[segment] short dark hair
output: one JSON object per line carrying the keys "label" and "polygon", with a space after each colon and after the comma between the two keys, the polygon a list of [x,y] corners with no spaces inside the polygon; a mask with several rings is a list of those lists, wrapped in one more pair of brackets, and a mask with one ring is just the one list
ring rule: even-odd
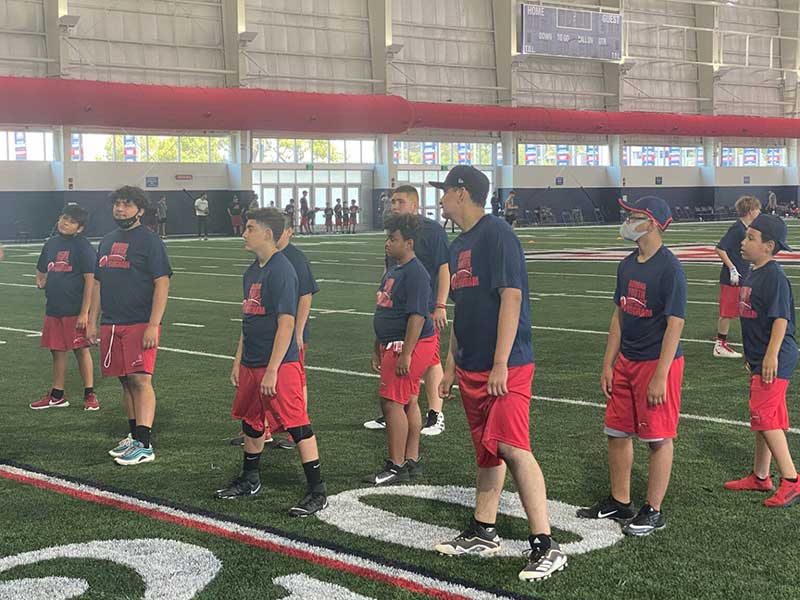
{"label": "short dark hair", "polygon": [[777,255],[780,250],[781,250],[780,246],[777,241],[772,235],[767,232],[760,230],[758,230],[761,236],[762,243],[773,242],[773,248],[771,254],[773,256]]}
{"label": "short dark hair", "polygon": [[112,203],[116,202],[118,200],[125,200],[133,203],[138,207],[136,208],[147,210],[150,206],[150,199],[146,192],[137,186],[123,186],[110,193],[109,198]]}
{"label": "short dark hair", "polygon": [[71,204],[66,205],[61,214],[68,217],[83,227],[86,223],[88,219],[88,211],[84,208],[76,204],[71,203]]}
{"label": "short dark hair", "polygon": [[399,232],[403,240],[411,240],[416,242],[419,233],[420,225],[420,219],[418,215],[410,214],[396,215],[392,214],[387,217],[384,222],[384,228],[388,233]]}
{"label": "short dark hair", "polygon": [[392,195],[396,193],[407,194],[413,196],[419,204],[419,194],[417,188],[411,185],[404,184],[397,187],[398,188],[393,189],[391,193]]}
{"label": "short dark hair", "polygon": [[277,242],[285,228],[286,219],[285,215],[275,208],[259,208],[248,213],[248,220],[254,220],[262,226],[271,229],[275,243]]}

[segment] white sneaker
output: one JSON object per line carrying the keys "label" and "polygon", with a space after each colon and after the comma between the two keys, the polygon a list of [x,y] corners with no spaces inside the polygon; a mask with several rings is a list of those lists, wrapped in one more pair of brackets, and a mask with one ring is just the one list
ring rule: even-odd
{"label": "white sneaker", "polygon": [[381,430],[386,428],[385,418],[382,416],[375,419],[366,422],[362,425],[367,429],[374,430]]}
{"label": "white sneaker", "polygon": [[427,416],[427,421],[421,432],[422,435],[431,436],[439,435],[445,431],[445,427],[444,416],[442,412],[437,412],[430,410]]}
{"label": "white sneaker", "polygon": [[730,347],[726,341],[717,340],[714,347],[713,352],[713,357],[732,358],[741,358],[742,354],[734,350]]}

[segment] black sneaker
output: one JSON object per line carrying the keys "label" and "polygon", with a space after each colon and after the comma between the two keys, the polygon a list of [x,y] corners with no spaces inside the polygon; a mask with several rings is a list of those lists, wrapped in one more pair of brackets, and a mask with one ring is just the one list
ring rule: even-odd
{"label": "black sneaker", "polygon": [[420,460],[406,459],[405,465],[404,465],[410,479],[414,479],[422,474],[423,470],[423,467]]}
{"label": "black sneaker", "polygon": [[390,460],[387,460],[382,470],[374,475],[370,475],[363,480],[367,483],[370,483],[376,486],[385,485],[390,485],[410,480],[409,472],[405,465],[400,466],[395,464]]}
{"label": "black sneaker", "polygon": [[567,557],[561,550],[559,546],[556,542],[552,542],[550,547],[546,552],[539,549],[532,549],[528,554],[528,564],[518,573],[518,578],[523,581],[541,581],[549,578],[550,576],[566,567],[567,563]]}
{"label": "black sneaker", "polygon": [[226,444],[233,446],[240,447],[244,446],[244,441],[245,439],[243,435],[241,436],[237,436],[226,440]]}
{"label": "black sneaker", "polygon": [[622,521],[632,519],[635,515],[632,503],[622,504],[610,496],[607,498],[599,501],[587,508],[581,508],[576,511],[577,517],[588,519],[611,519],[617,521]]}
{"label": "black sneaker", "polygon": [[273,438],[266,442],[265,443],[265,448],[269,449],[288,450],[296,449],[296,445],[293,440],[286,438]]}
{"label": "black sneaker", "polygon": [[292,517],[307,517],[327,508],[328,504],[326,493],[319,493],[309,492],[294,506],[289,509],[288,514]]}
{"label": "black sneaker", "polygon": [[469,528],[451,540],[439,544],[435,546],[435,550],[441,554],[455,556],[467,554],[483,556],[490,556],[500,551],[501,547],[500,539],[494,528],[488,530],[479,525],[473,523]]}
{"label": "black sneaker", "polygon": [[637,515],[622,528],[623,534],[631,536],[646,536],[658,530],[666,528],[666,519],[662,513],[652,508],[649,504],[644,504]]}
{"label": "black sneaker", "polygon": [[241,476],[229,483],[226,487],[216,490],[216,497],[219,499],[230,499],[245,496],[253,496],[259,493],[261,489],[261,485],[260,480],[253,481],[243,476]]}
{"label": "black sneaker", "polygon": [[363,426],[367,429],[374,430],[382,430],[386,428],[385,418],[382,416],[375,419],[365,422]]}

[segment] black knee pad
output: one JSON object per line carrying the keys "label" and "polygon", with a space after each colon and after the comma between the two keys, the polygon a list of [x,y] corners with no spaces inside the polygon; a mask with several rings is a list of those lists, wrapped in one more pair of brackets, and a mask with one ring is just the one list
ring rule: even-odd
{"label": "black knee pad", "polygon": [[249,424],[242,420],[242,430],[244,434],[248,437],[253,438],[259,438],[264,435],[265,431],[263,429],[259,431],[250,426]]}
{"label": "black knee pad", "polygon": [[305,439],[311,438],[314,434],[310,424],[296,427],[287,428],[288,433],[296,444]]}

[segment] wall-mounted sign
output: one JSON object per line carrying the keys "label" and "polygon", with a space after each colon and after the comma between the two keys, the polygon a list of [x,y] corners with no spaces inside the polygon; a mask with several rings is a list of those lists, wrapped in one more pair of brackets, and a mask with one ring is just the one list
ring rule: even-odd
{"label": "wall-mounted sign", "polygon": [[560,186],[562,186],[564,183],[564,178],[560,176],[555,178],[555,185]]}
{"label": "wall-mounted sign", "polygon": [[159,178],[156,176],[147,176],[145,179],[145,183],[147,188],[157,188],[159,184]]}
{"label": "wall-mounted sign", "polygon": [[663,183],[663,177],[659,176],[656,176],[655,179],[655,185],[662,185]]}
{"label": "wall-mounted sign", "polygon": [[189,181],[193,179],[193,175],[189,174],[176,174],[174,179],[181,181]]}
{"label": "wall-mounted sign", "polygon": [[743,175],[743,183],[746,184],[750,184],[751,180],[750,176],[745,175],[744,177]]}

